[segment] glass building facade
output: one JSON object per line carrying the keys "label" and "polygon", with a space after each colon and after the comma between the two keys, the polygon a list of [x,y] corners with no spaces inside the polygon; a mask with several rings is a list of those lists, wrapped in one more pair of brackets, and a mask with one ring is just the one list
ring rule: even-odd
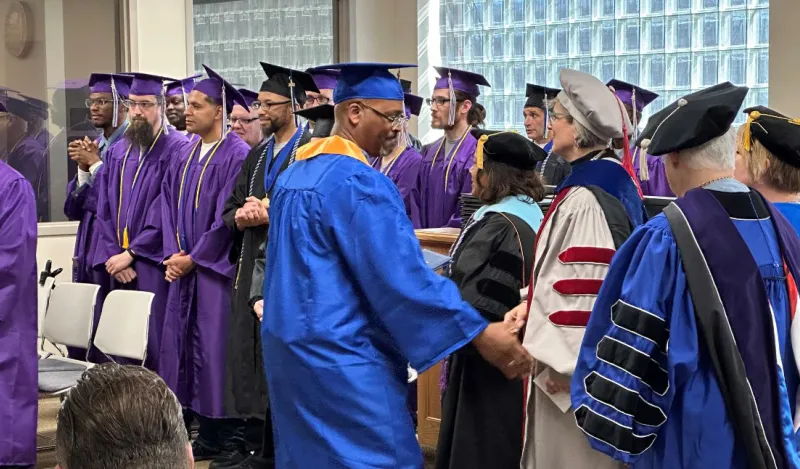
{"label": "glass building facade", "polygon": [[567,67],[591,73],[605,81],[616,78],[636,84],[659,93],[660,97],[644,111],[643,124],[650,114],[690,92],[724,81],[751,87],[745,105],[768,102],[769,0],[432,0],[429,5],[438,4],[439,30],[433,24],[427,33],[439,35],[442,64],[484,74],[492,85],[479,100],[487,108],[487,128],[523,128],[522,108],[526,81],[559,88],[559,69]]}

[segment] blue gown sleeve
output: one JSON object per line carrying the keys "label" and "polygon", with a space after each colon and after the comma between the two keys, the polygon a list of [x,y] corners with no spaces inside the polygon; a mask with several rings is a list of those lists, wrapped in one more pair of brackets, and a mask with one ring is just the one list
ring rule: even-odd
{"label": "blue gown sleeve", "polygon": [[487,322],[476,310],[463,300],[455,284],[432,270],[426,264],[400,195],[393,183],[376,171],[368,170],[351,176],[333,194],[325,214],[334,239],[352,274],[370,306],[377,324],[389,333],[401,353],[416,370],[423,371],[465,345],[486,328]]}
{"label": "blue gown sleeve", "polygon": [[571,386],[571,397],[577,423],[587,436],[593,448],[627,464],[633,464],[654,444],[669,414],[676,392],[697,367],[698,343],[693,307],[677,246],[664,216],[660,215],[648,224],[638,228],[615,255],[592,312],[582,344]]}

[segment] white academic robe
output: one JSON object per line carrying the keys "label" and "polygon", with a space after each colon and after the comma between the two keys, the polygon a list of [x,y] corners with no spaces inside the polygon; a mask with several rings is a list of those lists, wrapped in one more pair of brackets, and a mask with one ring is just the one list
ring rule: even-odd
{"label": "white academic robe", "polygon": [[[586,325],[615,248],[614,242],[603,209],[593,193],[584,187],[573,187],[542,226],[535,255],[534,288],[523,345],[537,362],[533,377],[548,372],[567,383],[573,373]],[[591,448],[584,433],[577,427],[572,408],[563,413],[549,396],[534,383],[532,378],[528,388],[527,413],[523,454],[521,464],[522,469],[616,469],[624,466]],[[565,399],[569,401],[569,393],[561,393]]]}

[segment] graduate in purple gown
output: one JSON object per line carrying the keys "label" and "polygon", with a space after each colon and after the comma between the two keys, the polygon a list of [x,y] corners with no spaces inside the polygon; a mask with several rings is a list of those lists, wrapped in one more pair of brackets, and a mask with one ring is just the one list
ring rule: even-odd
{"label": "graduate in purple gown", "polygon": [[[36,441],[38,389],[37,382],[37,276],[36,257],[37,235],[36,204],[30,183],[19,173],[4,162],[0,161],[0,265],[0,421],[2,425],[0,443],[0,467],[29,467],[36,463]],[[0,100],[0,125],[8,118],[8,111]]]}
{"label": "graduate in purple gown", "polygon": [[93,268],[105,270],[114,278],[112,289],[121,288],[155,293],[150,317],[146,366],[158,373],[160,343],[168,286],[161,261],[165,258],[160,224],[159,197],[165,168],[178,154],[179,149],[188,142],[184,136],[168,126],[164,111],[163,77],[136,73],[125,104],[128,109],[130,123],[123,138],[110,147],[97,181],[98,200],[96,228],[99,232],[98,240],[90,255]]}
{"label": "graduate in purple gown", "polygon": [[258,93],[254,91],[243,88],[237,89],[242,95],[248,107],[235,104],[230,116],[230,130],[238,134],[252,149],[259,145],[264,139],[264,134],[261,127],[259,117],[259,113],[254,104],[258,99]]}
{"label": "graduate in purple gown", "polygon": [[[67,148],[70,158],[78,164],[78,174],[68,183],[64,211],[69,220],[79,222],[73,257],[72,274],[72,282],[91,283],[100,286],[94,319],[94,328],[96,328],[103,300],[111,286],[111,278],[104,269],[94,269],[88,256],[93,246],[97,244],[99,237],[99,231],[95,225],[97,212],[98,186],[95,182],[111,145],[121,139],[127,127],[127,111],[121,101],[128,98],[132,77],[123,75],[100,74],[91,74],[90,83],[90,92],[87,102],[93,125],[103,132],[94,142],[87,139],[72,141]],[[80,359],[87,359],[86,349],[68,348],[70,357]],[[101,355],[93,349],[88,358],[91,362],[101,361]]]}
{"label": "graduate in purple gown", "polygon": [[315,84],[319,91],[305,90],[306,99],[304,105],[304,109],[326,104],[335,104],[333,97],[333,92],[341,73],[337,70],[330,70],[308,69],[305,71],[311,75]]}
{"label": "graduate in purple gown", "polygon": [[49,193],[46,154],[46,149],[40,142],[26,133],[27,125],[26,119],[34,110],[31,104],[20,97],[8,97],[5,103],[8,118],[0,126],[0,142],[5,142],[7,148],[0,148],[0,157],[27,179],[33,187],[37,203],[37,219],[41,221],[49,221]]}
{"label": "graduate in purple gown", "polygon": [[460,197],[462,193],[471,193],[471,178],[468,171],[474,163],[474,154],[477,141],[472,135],[470,122],[481,119],[475,114],[479,111],[474,105],[480,93],[478,86],[490,86],[484,77],[478,74],[444,67],[435,67],[441,77],[435,83],[433,97],[427,101],[431,107],[431,126],[435,129],[443,129],[445,134],[442,138],[424,147],[422,153],[423,161],[420,173],[419,187],[421,202],[421,228],[461,227]]}
{"label": "graduate in purple gown", "polygon": [[203,75],[197,74],[186,78],[167,83],[165,91],[166,101],[166,115],[170,125],[174,127],[191,141],[196,142],[198,137],[188,133],[186,129],[186,120],[185,113],[188,102],[188,96],[191,92],[196,84],[196,80]]}
{"label": "graduate in purple gown", "polygon": [[[414,148],[410,139],[406,124],[396,139],[385,142],[379,158],[371,158],[371,165],[392,180],[399,190],[405,206],[407,214],[411,220],[414,229],[422,228],[422,220],[419,187],[419,177],[422,166],[422,155]],[[408,92],[404,92],[405,115],[407,120],[412,115],[419,116],[423,102],[422,98]]]}
{"label": "graduate in purple gown", "polygon": [[[643,195],[650,196],[671,197],[675,196],[668,184],[662,159],[648,154],[640,148],[634,145],[631,151],[633,159],[634,169],[639,181]],[[620,80],[613,79],[606,84],[613,88],[617,96],[626,108],[634,128],[634,141],[638,135],[638,124],[641,120],[642,112],[645,107],[653,102],[659,95],[653,92]]]}
{"label": "graduate in purple gown", "polygon": [[200,435],[193,445],[196,460],[209,459],[219,454],[220,438],[224,438],[224,418],[233,416],[225,404],[226,352],[231,306],[231,295],[236,266],[229,257],[234,235],[222,218],[226,202],[233,190],[242,165],[251,148],[236,133],[227,131],[227,117],[235,104],[247,105],[240,93],[213,70],[205,66],[209,78],[198,83],[190,94],[187,111],[187,130],[200,136],[199,142],[184,145],[180,154],[175,154],[162,185],[163,202],[161,206],[166,274],[170,286],[165,325],[161,348],[161,374],[184,407],[195,414],[200,422]]}

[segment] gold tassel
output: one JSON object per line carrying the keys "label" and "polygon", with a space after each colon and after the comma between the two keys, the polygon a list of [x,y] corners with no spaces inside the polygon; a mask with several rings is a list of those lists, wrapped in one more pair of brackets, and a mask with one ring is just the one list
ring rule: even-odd
{"label": "gold tassel", "polygon": [[483,169],[484,165],[484,146],[486,141],[488,140],[489,136],[484,134],[479,137],[477,144],[475,154],[476,161],[476,165],[478,169]]}
{"label": "gold tassel", "polygon": [[744,130],[743,135],[743,146],[744,150],[749,152],[751,149],[751,124],[762,115],[759,111],[753,111],[749,113],[746,121]]}
{"label": "gold tassel", "polygon": [[129,247],[129,238],[128,231],[127,227],[125,227],[123,233],[122,248],[127,250]]}
{"label": "gold tassel", "polygon": [[639,160],[639,177],[640,181],[650,181],[649,174],[649,170],[646,151],[642,149],[637,147],[636,150],[638,152]]}

